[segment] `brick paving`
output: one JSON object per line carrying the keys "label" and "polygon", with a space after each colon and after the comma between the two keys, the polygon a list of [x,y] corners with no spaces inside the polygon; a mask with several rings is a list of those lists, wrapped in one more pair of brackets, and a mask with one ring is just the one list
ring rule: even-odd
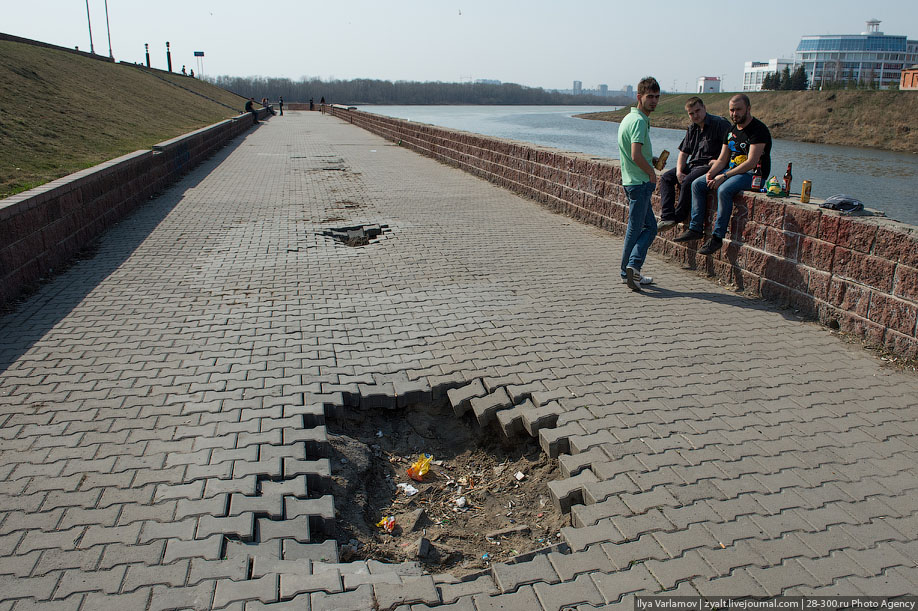
{"label": "brick paving", "polygon": [[[620,240],[319,113],[290,113],[250,132],[105,235],[94,255],[77,262],[0,320],[0,610],[47,609],[368,609],[586,609],[632,605],[634,595],[665,592],[690,595],[871,594],[894,596],[918,591],[918,377],[886,368],[873,355],[785,312],[740,296],[652,255],[643,271],[654,276],[656,287],[634,295],[619,280]],[[433,396],[512,434],[536,437],[545,451],[561,456],[563,477],[549,487],[553,499],[573,515],[559,546],[464,580],[424,573],[417,564],[340,563],[333,543],[315,535],[331,528],[333,498],[328,496],[325,417],[353,408],[380,409]],[[322,232],[356,225],[379,225],[380,235],[366,246],[348,247]]]}

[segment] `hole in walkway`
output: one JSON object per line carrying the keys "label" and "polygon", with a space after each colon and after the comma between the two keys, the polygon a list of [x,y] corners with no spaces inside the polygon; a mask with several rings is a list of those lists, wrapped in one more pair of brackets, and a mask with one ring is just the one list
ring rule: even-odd
{"label": "hole in walkway", "polygon": [[[386,562],[420,561],[431,572],[447,572],[459,577],[485,569],[493,562],[501,561],[558,543],[560,527],[570,524],[570,517],[559,512],[550,500],[547,483],[558,478],[557,460],[547,457],[531,437],[506,438],[498,428],[481,429],[470,415],[459,420],[445,403],[394,409],[350,410],[347,422],[329,423],[329,439],[332,450],[332,493],[336,501],[337,538],[343,562],[361,559],[374,559]],[[420,483],[409,478],[405,470],[423,453],[433,454],[430,470]],[[396,526],[391,534],[376,524],[386,516],[394,517]],[[409,484],[418,490],[410,495],[397,484]],[[430,548],[419,550],[418,542],[423,536]]]}
{"label": "hole in walkway", "polygon": [[364,246],[373,242],[385,234],[390,232],[388,225],[371,224],[373,225],[365,225],[335,228],[328,229],[322,232],[322,235],[332,238],[339,242],[351,247]]}

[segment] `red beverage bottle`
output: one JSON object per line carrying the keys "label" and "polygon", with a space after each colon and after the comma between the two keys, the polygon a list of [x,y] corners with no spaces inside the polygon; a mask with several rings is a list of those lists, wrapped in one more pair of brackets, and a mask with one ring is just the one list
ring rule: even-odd
{"label": "red beverage bottle", "polygon": [[761,163],[758,163],[753,174],[751,188],[756,191],[760,191],[762,188],[763,179],[762,176],[762,167]]}

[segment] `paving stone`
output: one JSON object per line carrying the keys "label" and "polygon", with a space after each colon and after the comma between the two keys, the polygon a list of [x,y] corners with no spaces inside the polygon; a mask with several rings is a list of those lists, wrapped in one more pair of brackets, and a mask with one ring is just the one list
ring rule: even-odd
{"label": "paving stone", "polygon": [[181,587],[159,586],[153,586],[149,611],[168,611],[178,609],[193,609],[197,611],[205,611],[213,609],[214,596],[216,581],[206,581],[194,586]]}
{"label": "paving stone", "polygon": [[299,516],[308,516],[309,527],[314,532],[332,536],[336,533],[335,519],[334,500],[331,495],[325,495],[316,499],[309,499],[285,498],[285,515],[289,518],[295,518]]}
{"label": "paving stone", "polygon": [[619,497],[611,497],[603,501],[588,505],[572,505],[570,509],[571,517],[571,522],[574,527],[580,527],[593,525],[602,520],[624,515],[632,515],[631,511]]}
{"label": "paving stone", "polygon": [[560,416],[564,413],[564,409],[555,401],[551,401],[542,405],[537,406],[530,400],[523,404],[522,415],[523,427],[532,437],[537,437],[540,430],[554,428],[556,425]]}
{"label": "paving stone", "polygon": [[546,429],[540,429],[538,435],[540,445],[545,453],[552,458],[556,458],[561,454],[568,454],[570,451],[569,438],[573,436],[583,435],[585,432],[582,427],[577,423],[573,422],[556,428]]}
{"label": "paving stone", "polygon": [[82,609],[86,610],[93,609],[147,609],[152,595],[152,588],[144,588],[129,593],[109,594],[97,592],[92,592],[85,595],[82,602]]}
{"label": "paving stone", "polygon": [[463,416],[471,407],[470,403],[472,399],[485,396],[487,392],[479,378],[462,387],[450,389],[446,393],[454,412],[458,416]]}
{"label": "paving stone", "polygon": [[498,587],[504,593],[517,590],[519,586],[540,581],[548,583],[557,583],[559,579],[547,557],[543,555],[538,555],[532,560],[527,562],[513,563],[494,563],[491,567],[492,574]]}
{"label": "paving stone", "polygon": [[399,585],[379,583],[373,585],[375,597],[380,610],[393,609],[399,606],[417,603],[436,604],[440,601],[432,576],[417,576],[413,577],[404,577]]}
{"label": "paving stone", "polygon": [[591,572],[613,572],[616,568],[605,553],[600,545],[594,545],[583,551],[566,554],[555,552],[548,553],[549,561],[562,582],[568,582],[578,575]]}
{"label": "paving stone", "polygon": [[583,453],[559,456],[559,465],[562,477],[571,477],[577,475],[586,469],[592,470],[593,464],[604,463],[609,460],[609,457],[601,448],[597,447]]}
{"label": "paving stone", "polygon": [[230,517],[223,517],[203,516],[197,519],[196,539],[207,539],[213,535],[221,535],[244,541],[253,541],[255,534],[255,521],[254,514],[249,513]]}
{"label": "paving stone", "polygon": [[91,571],[84,571],[76,569],[65,571],[61,577],[54,594],[55,598],[66,598],[74,593],[101,591],[107,594],[113,594],[119,592],[127,567],[119,566],[109,570]]}
{"label": "paving stone", "polygon": [[237,581],[222,579],[217,581],[214,594],[213,609],[219,609],[224,608],[233,603],[241,601],[258,600],[264,603],[276,602],[278,598],[278,575],[266,575],[260,578]]}
{"label": "paving stone", "polygon": [[[202,581],[223,578],[240,581],[247,577],[249,569],[248,558],[240,557],[224,560],[210,560],[199,558],[191,558],[187,581],[187,585],[196,585]],[[252,577],[260,577],[264,575],[253,573]]]}
{"label": "paving stone", "polygon": [[593,573],[589,575],[602,595],[604,602],[609,603],[618,602],[625,594],[649,594],[657,592],[660,587],[658,583],[653,577],[644,564],[640,563],[633,565],[627,569],[612,573]]}
{"label": "paving stone", "polygon": [[602,596],[589,575],[581,575],[572,581],[553,584],[549,584],[540,582],[533,585],[533,589],[543,608],[547,611],[560,611],[570,608],[575,605],[582,604],[594,606],[604,603]]}
{"label": "paving stone", "polygon": [[573,504],[583,504],[583,489],[584,487],[597,481],[596,477],[591,470],[587,469],[575,476],[564,479],[549,482],[548,487],[551,498],[557,509],[563,513],[569,512]]}
{"label": "paving stone", "polygon": [[513,406],[512,401],[504,388],[500,388],[496,391],[483,397],[475,397],[470,400],[470,406],[480,426],[484,427],[494,420],[498,411],[509,408]]}
{"label": "paving stone", "polygon": [[138,564],[120,568],[127,568],[121,587],[121,592],[131,592],[146,587],[161,584],[177,587],[185,585],[189,567],[189,563],[186,559],[172,564],[153,566]]}
{"label": "paving stone", "polygon": [[3,594],[3,599],[33,598],[40,601],[49,600],[61,576],[59,573],[53,573],[40,577],[30,577],[22,578],[11,575],[0,575],[0,590]]}
{"label": "paving stone", "polygon": [[185,558],[201,558],[211,560],[216,560],[220,558],[223,545],[223,536],[219,534],[214,534],[205,538],[191,541],[185,541],[173,539],[166,541],[165,552],[163,556],[163,562],[168,563]]}
{"label": "paving stone", "polygon": [[[467,597],[477,594],[483,594],[488,595],[497,594],[499,591],[493,579],[490,575],[484,575],[471,580],[454,583],[442,583],[437,586],[441,599],[444,604],[451,604],[457,602],[460,598]],[[468,602],[472,602],[469,598]]]}
{"label": "paving stone", "polygon": [[370,609],[374,608],[375,602],[371,585],[367,584],[359,586],[353,591],[330,594],[323,592],[314,592],[310,594],[310,603],[312,611],[336,611]]}
{"label": "paving stone", "polygon": [[343,592],[343,584],[340,571],[330,570],[315,575],[303,574],[280,573],[280,597],[285,600],[299,594],[322,591],[328,593]]}
{"label": "paving stone", "polygon": [[532,586],[524,586],[515,592],[496,596],[491,596],[479,594],[472,597],[475,609],[478,611],[505,611],[527,609],[532,610],[541,608]]}

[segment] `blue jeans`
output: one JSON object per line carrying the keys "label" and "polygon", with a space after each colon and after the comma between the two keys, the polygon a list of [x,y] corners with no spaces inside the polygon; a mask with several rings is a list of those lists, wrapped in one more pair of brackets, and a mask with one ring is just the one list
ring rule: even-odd
{"label": "blue jeans", "polygon": [[[727,178],[720,186],[717,191],[717,211],[712,232],[715,237],[724,238],[726,234],[733,208],[733,197],[737,192],[750,189],[753,177],[751,172]],[[693,181],[691,186],[692,194],[692,207],[690,229],[700,233],[703,232],[706,213],[707,196],[709,191],[706,181],[706,176],[702,176]]]}
{"label": "blue jeans", "polygon": [[655,183],[646,182],[638,185],[624,187],[629,203],[629,215],[622,256],[621,271],[622,278],[626,277],[626,267],[631,267],[637,270],[641,269],[645,259],[647,251],[657,233],[657,223],[651,205],[651,196],[655,189]]}

